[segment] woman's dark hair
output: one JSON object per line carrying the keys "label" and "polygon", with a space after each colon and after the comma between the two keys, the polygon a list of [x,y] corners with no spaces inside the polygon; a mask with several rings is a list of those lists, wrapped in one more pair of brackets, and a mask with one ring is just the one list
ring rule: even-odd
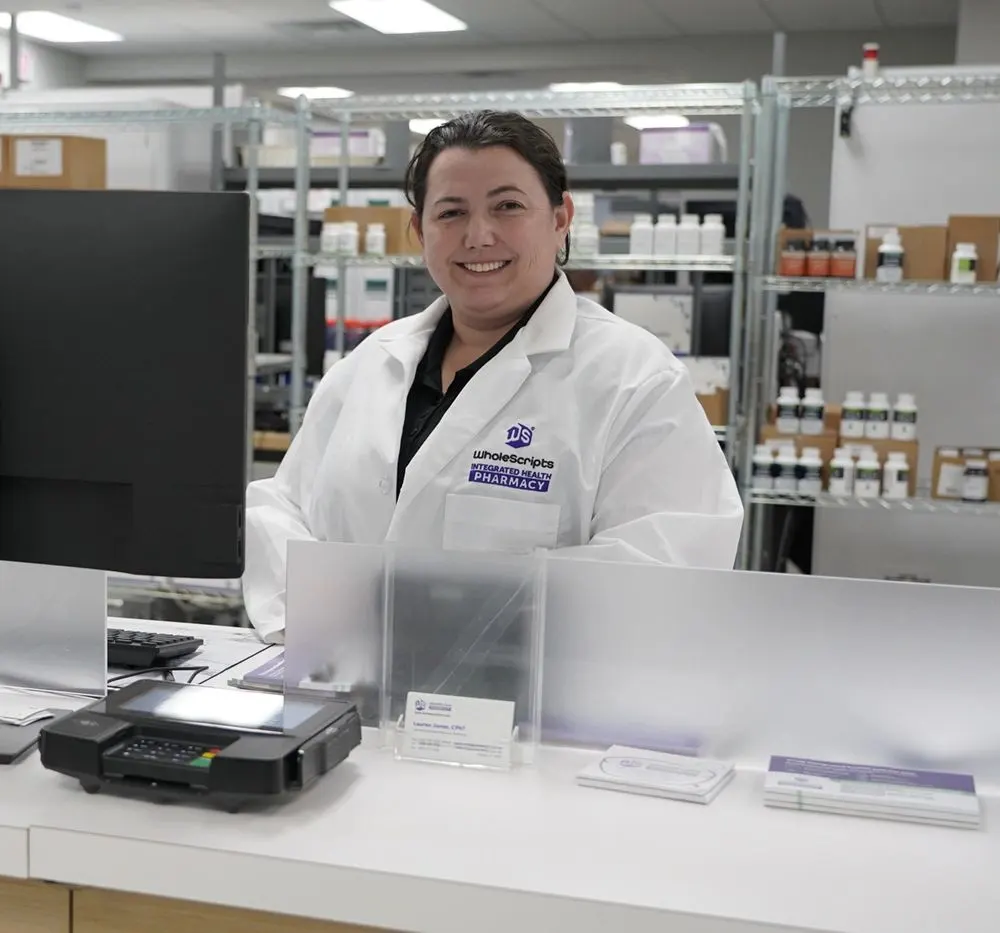
{"label": "woman's dark hair", "polygon": [[[427,134],[416,150],[406,170],[404,185],[408,201],[419,216],[423,214],[430,168],[436,157],[445,150],[456,147],[477,150],[493,147],[505,147],[514,151],[534,168],[543,184],[551,205],[556,208],[563,204],[563,195],[568,189],[567,172],[556,142],[548,132],[519,113],[506,111],[481,110],[464,114],[437,127]],[[558,258],[560,265],[569,259],[570,238],[567,232],[565,247]]]}

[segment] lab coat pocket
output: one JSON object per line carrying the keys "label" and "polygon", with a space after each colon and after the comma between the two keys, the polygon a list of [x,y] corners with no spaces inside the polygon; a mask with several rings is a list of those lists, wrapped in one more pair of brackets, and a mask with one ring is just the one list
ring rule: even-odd
{"label": "lab coat pocket", "polygon": [[449,494],[446,499],[444,520],[443,547],[449,550],[484,551],[526,553],[538,548],[554,548],[558,540],[560,505],[552,503],[532,503],[493,497],[456,494]]}

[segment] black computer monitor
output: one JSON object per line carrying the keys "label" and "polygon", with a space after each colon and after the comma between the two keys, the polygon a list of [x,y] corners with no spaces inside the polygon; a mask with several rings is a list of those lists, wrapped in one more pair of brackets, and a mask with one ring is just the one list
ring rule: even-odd
{"label": "black computer monitor", "polygon": [[0,190],[0,560],[169,576],[234,577],[242,574],[246,469],[247,341],[249,258],[249,200],[246,194],[112,191]]}

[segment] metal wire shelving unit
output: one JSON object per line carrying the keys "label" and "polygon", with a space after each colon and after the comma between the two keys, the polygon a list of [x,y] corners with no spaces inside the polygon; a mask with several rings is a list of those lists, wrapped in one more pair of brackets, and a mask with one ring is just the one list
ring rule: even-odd
{"label": "metal wire shelving unit", "polygon": [[[533,118],[623,117],[632,115],[675,112],[693,116],[728,115],[741,117],[741,141],[737,179],[736,249],[733,255],[713,257],[680,257],[666,259],[626,256],[580,257],[569,264],[569,269],[730,272],[734,277],[731,348],[732,386],[728,423],[725,429],[727,454],[734,469],[741,431],[740,366],[742,358],[744,309],[747,289],[745,245],[749,228],[751,161],[760,106],[757,86],[752,81],[737,84],[653,85],[581,92],[530,91],[441,94],[361,96],[342,100],[312,102],[312,116],[340,123],[341,151],[346,152],[350,129],[353,123],[427,118],[446,119],[477,109],[513,110]],[[346,269],[359,266],[393,266],[397,268],[419,268],[424,264],[419,257],[403,256],[380,258],[317,254],[303,261],[336,275],[337,309],[336,350],[343,354],[347,280]],[[304,404],[305,308],[293,309],[293,354],[296,360],[292,382],[292,431],[299,424]],[[302,185],[296,172],[296,226],[306,223],[308,176]],[[341,203],[346,203],[352,169],[345,162],[335,171]],[[613,184],[614,171],[608,173],[608,184]],[[646,173],[657,167],[640,166]],[[575,166],[569,165],[572,184]],[[300,100],[300,110],[308,105]],[[677,166],[664,166],[664,172]]]}
{"label": "metal wire shelving unit", "polygon": [[792,293],[853,293],[874,296],[933,296],[941,298],[999,298],[1000,284],[954,285],[948,282],[908,281],[891,285],[868,280],[791,278],[773,275],[787,179],[790,114],[798,109],[831,108],[839,112],[842,131],[849,131],[854,109],[860,106],[917,106],[931,104],[961,105],[1000,101],[1000,74],[941,70],[922,74],[885,75],[871,80],[859,76],[765,77],[762,83],[757,155],[753,165],[753,201],[748,254],[749,294],[743,364],[746,421],[740,458],[741,491],[748,515],[737,565],[744,569],[762,570],[766,507],[777,505],[817,508],[843,508],[916,514],[980,515],[1000,518],[1000,507],[993,503],[982,505],[923,498],[900,500],[859,500],[852,497],[816,496],[756,492],[751,488],[752,466],[756,438],[776,395],[776,315],[778,295]]}

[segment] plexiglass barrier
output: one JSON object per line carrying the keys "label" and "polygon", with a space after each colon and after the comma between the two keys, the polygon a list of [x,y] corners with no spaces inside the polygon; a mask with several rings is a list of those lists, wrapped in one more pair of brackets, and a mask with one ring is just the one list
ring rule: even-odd
{"label": "plexiglass barrier", "polygon": [[545,673],[542,739],[593,746],[618,743],[695,752],[758,768],[775,754],[972,773],[984,783],[1000,785],[1000,590],[618,564],[552,558],[547,561]]}
{"label": "plexiglass barrier", "polygon": [[384,646],[382,719],[386,729],[395,729],[394,744],[398,756],[485,767],[505,767],[530,761],[539,737],[544,559],[489,553],[394,549],[388,552],[386,619]]}
{"label": "plexiglass barrier", "polygon": [[99,697],[106,694],[107,670],[106,660],[107,598],[106,573],[99,571],[7,562],[0,562],[0,687]]}
{"label": "plexiglass barrier", "polygon": [[744,766],[764,767],[772,754],[971,773],[984,785],[1000,785],[1000,590],[664,567],[540,556],[419,552],[341,545],[293,545],[289,555],[288,668],[299,682],[315,675],[362,684],[379,698],[367,722],[406,727],[407,702],[415,694],[499,699],[514,704],[516,724],[529,755],[536,741],[603,747],[616,743],[731,759]]}
{"label": "plexiglass barrier", "polygon": [[376,727],[379,723],[386,583],[385,578],[386,551],[379,547],[312,542],[290,542],[288,548],[284,680],[285,695],[318,692],[351,699],[356,703],[364,725]]}

